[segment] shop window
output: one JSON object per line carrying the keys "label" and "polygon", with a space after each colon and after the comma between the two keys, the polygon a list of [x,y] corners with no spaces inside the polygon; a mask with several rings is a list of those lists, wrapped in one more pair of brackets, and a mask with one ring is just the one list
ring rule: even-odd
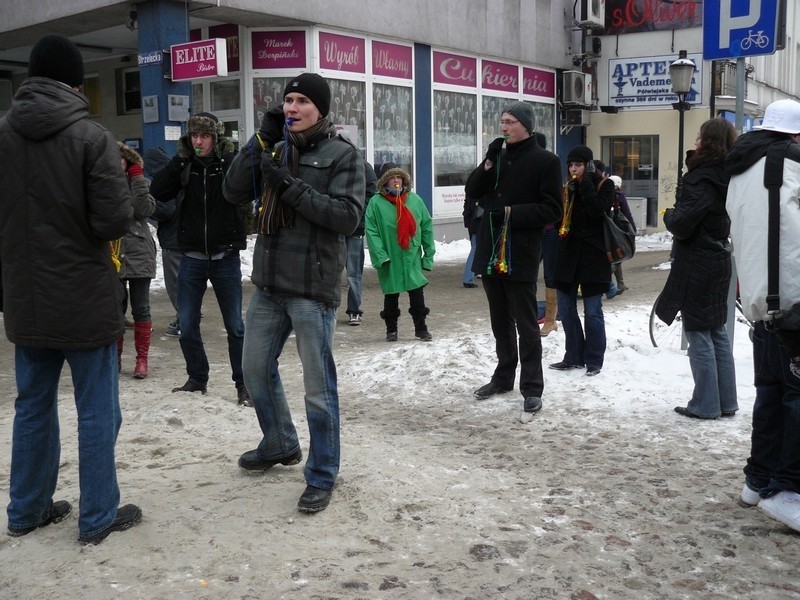
{"label": "shop window", "polygon": [[[477,138],[475,130],[477,119],[476,95],[436,90],[433,97],[434,157],[434,181],[436,186],[450,186],[463,185],[469,173],[475,168],[477,152]],[[499,112],[495,119],[499,120]]]}
{"label": "shop window", "polygon": [[374,124],[373,133],[373,163],[377,167],[385,163],[395,163],[413,175],[412,169],[413,163],[413,101],[411,88],[402,86],[379,84],[374,84],[372,90],[373,120]]}
{"label": "shop window", "polygon": [[83,84],[83,94],[87,97],[89,104],[89,112],[90,116],[95,117],[101,116],[102,108],[100,84],[99,75],[95,74],[85,76]]}
{"label": "shop window", "polygon": [[[482,108],[481,131],[482,150],[481,157],[485,154],[489,144],[495,139],[502,136],[502,130],[499,122],[504,108],[518,100],[484,95],[482,99]],[[553,152],[555,142],[553,125],[555,116],[554,111],[554,105],[546,103],[526,102],[533,107],[535,116],[534,131],[544,134],[547,140],[546,145],[547,149]]]}
{"label": "shop window", "polygon": [[348,133],[354,145],[363,151],[366,147],[366,84],[362,82],[346,80],[328,79],[331,92],[331,110],[329,118],[332,123],[338,126],[342,126]]}
{"label": "shop window", "polygon": [[240,79],[234,79],[211,82],[210,87],[211,112],[237,110],[241,108]]}
{"label": "shop window", "polygon": [[120,69],[116,70],[117,96],[117,110],[120,115],[137,113],[141,112],[141,94],[139,70],[137,66],[136,68]]}
{"label": "shop window", "polygon": [[602,151],[601,159],[606,163],[608,171],[612,174],[620,176],[623,181],[623,189],[629,198],[646,198],[646,221],[648,226],[656,227],[658,223],[657,208],[659,189],[659,136],[621,136],[619,137],[605,137],[601,139]]}

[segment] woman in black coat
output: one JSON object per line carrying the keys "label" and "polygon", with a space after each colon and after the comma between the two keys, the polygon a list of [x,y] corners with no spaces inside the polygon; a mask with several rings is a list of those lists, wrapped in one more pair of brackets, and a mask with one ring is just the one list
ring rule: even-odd
{"label": "woman in black coat", "polygon": [[671,324],[680,310],[685,334],[689,343],[688,354],[695,385],[688,407],[676,406],[675,411],[687,417],[715,419],[721,416],[733,416],[738,409],[734,365],[730,341],[725,326],[727,318],[727,300],[731,274],[730,222],[725,206],[729,177],[723,169],[723,159],[737,137],[731,123],[719,117],[705,122],[701,127],[695,150],[687,154],[687,172],[675,207],[667,210],[664,215],[665,226],[673,235],[674,257],[668,279],[656,305],[656,314],[664,323]]}
{"label": "woman in black coat", "polygon": [[[586,367],[586,374],[591,376],[599,373],[603,365],[606,342],[604,318],[602,310],[602,294],[609,290],[612,269],[606,255],[603,228],[604,215],[610,211],[614,197],[614,183],[594,169],[592,150],[585,146],[577,146],[571,150],[567,158],[568,180],[564,187],[564,215],[559,230],[560,237],[554,281],[558,297],[558,312],[565,335],[565,352],[563,360],[549,365],[551,369],[566,370]],[[583,296],[585,333],[577,309],[577,299],[579,285]]]}

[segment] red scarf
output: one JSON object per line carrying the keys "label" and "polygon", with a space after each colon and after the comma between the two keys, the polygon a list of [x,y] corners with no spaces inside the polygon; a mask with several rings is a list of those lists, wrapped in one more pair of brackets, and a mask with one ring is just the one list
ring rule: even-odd
{"label": "red scarf", "polygon": [[410,239],[415,235],[416,229],[416,222],[413,215],[405,205],[408,193],[407,191],[403,191],[403,193],[397,196],[384,190],[382,196],[397,206],[397,229],[398,243],[402,249],[408,249],[410,243]]}

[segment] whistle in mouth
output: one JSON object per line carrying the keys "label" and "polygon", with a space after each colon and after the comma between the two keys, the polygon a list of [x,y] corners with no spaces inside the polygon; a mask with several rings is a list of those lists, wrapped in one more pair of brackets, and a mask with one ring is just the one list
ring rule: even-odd
{"label": "whistle in mouth", "polygon": [[202,149],[199,147],[195,147],[194,150],[196,152],[194,153],[199,155]]}

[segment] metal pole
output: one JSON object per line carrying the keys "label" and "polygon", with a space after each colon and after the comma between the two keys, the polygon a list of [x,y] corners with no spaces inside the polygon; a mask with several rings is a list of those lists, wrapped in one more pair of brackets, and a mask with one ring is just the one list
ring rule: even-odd
{"label": "metal pole", "polygon": [[[684,124],[685,102],[685,95],[679,93],[678,97],[679,125],[678,154],[678,162],[677,183],[676,187],[678,195],[682,192],[682,176],[683,162]],[[679,195],[675,200],[680,200]]]}
{"label": "metal pole", "polygon": [[744,113],[745,79],[746,75],[745,71],[746,67],[744,57],[738,57],[736,65],[736,87],[735,110],[735,128],[738,134],[743,134]]}

